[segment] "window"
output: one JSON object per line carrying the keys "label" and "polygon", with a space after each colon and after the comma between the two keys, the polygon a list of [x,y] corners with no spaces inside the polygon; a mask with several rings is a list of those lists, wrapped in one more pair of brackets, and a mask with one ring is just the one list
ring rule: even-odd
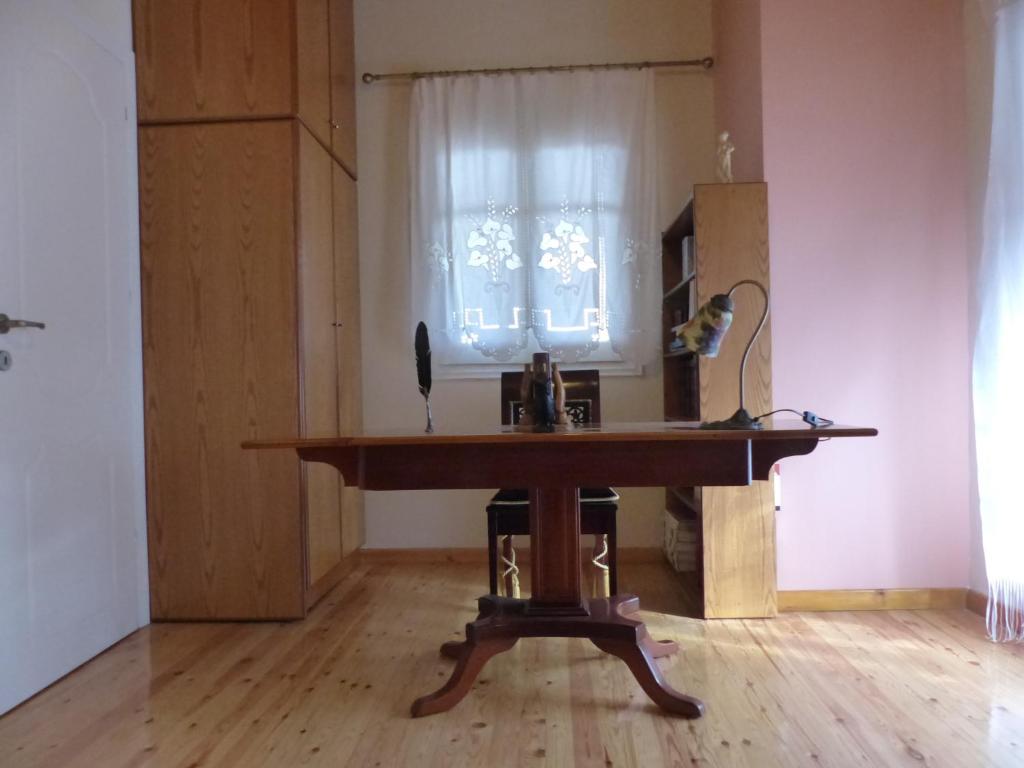
{"label": "window", "polygon": [[452,365],[521,362],[540,349],[565,362],[638,360],[644,345],[656,347],[651,331],[656,304],[651,294],[656,230],[652,84],[649,72],[609,72],[420,80],[414,88],[410,155],[412,200],[411,232],[413,321],[423,320],[430,326],[436,362]]}

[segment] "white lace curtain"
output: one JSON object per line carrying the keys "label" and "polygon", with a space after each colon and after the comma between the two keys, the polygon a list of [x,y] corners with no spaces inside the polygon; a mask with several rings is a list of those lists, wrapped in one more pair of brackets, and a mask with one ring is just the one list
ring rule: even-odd
{"label": "white lace curtain", "polygon": [[1024,1],[1001,5],[995,13],[995,56],[992,135],[984,219],[984,242],[979,278],[981,310],[973,363],[973,392],[980,505],[984,550],[990,591],[988,618],[989,633],[997,640],[1024,640],[1021,621],[1024,616],[1024,499],[1020,487],[1021,468],[1019,438],[1021,404],[1024,397]]}
{"label": "white lace curtain", "polygon": [[460,77],[417,80],[412,93],[410,143],[411,238],[413,322],[424,320],[430,329],[435,358],[443,364],[520,360],[539,348],[564,361],[638,359],[643,344],[653,349],[653,318],[658,306],[653,293],[657,236],[653,80],[649,70]]}

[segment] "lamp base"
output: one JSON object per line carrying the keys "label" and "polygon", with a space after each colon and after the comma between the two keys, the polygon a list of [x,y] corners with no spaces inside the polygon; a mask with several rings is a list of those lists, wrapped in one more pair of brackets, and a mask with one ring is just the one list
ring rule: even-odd
{"label": "lamp base", "polygon": [[728,430],[737,430],[741,429],[752,430],[758,430],[763,429],[763,425],[752,417],[745,409],[741,408],[727,420],[702,423],[700,429]]}

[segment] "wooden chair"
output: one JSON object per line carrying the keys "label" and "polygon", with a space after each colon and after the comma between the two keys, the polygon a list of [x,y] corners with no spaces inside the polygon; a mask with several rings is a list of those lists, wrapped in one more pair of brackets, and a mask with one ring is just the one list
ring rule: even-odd
{"label": "wooden chair", "polygon": [[[486,508],[488,521],[488,547],[490,574],[490,594],[497,594],[499,561],[498,540],[502,540],[501,562],[505,595],[518,596],[518,583],[513,536],[529,534],[529,505],[527,489],[502,489],[495,494]],[[611,488],[581,488],[581,533],[595,535],[595,542],[592,563],[595,570],[595,596],[617,595],[616,518],[619,495]],[[561,371],[566,393],[566,410],[573,424],[599,423],[601,419],[599,374],[597,370]],[[518,424],[523,412],[521,397],[522,372],[506,372],[501,376],[501,424],[506,425]]]}

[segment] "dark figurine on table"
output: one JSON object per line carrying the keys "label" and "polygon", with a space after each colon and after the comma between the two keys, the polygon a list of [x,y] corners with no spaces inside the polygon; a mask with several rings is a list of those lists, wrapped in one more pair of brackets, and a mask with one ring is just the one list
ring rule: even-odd
{"label": "dark figurine on table", "polygon": [[524,365],[521,396],[523,407],[523,413],[519,423],[521,428],[528,428],[532,431],[554,431],[556,427],[568,425],[569,421],[565,409],[565,390],[557,364],[551,364],[549,353],[534,353],[533,363]]}

